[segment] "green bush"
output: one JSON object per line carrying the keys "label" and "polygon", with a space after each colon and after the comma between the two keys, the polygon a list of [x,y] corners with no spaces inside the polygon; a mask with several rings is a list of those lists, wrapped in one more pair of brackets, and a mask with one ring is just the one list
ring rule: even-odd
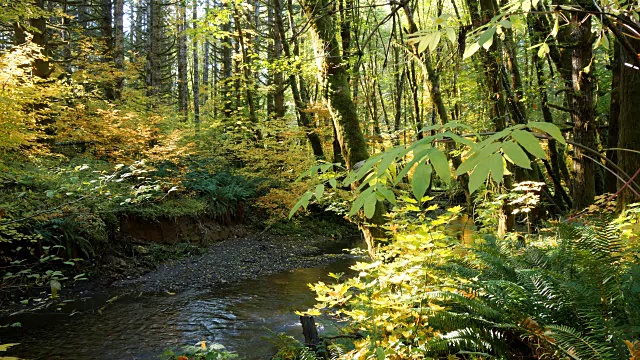
{"label": "green bush", "polygon": [[634,242],[638,235],[623,228],[613,219],[589,218],[582,223],[557,225],[553,236],[541,237],[535,245],[520,247],[488,235],[476,239],[476,246],[464,247],[447,234],[448,223],[458,215],[455,210],[431,220],[419,211],[412,215],[393,213],[394,222],[389,229],[394,235],[392,242],[379,248],[374,261],[357,263],[353,268],[359,275],[345,280],[340,279],[334,284],[319,283],[314,285],[319,303],[309,314],[327,311],[348,323],[345,332],[362,338],[353,342],[354,349],[343,356],[347,359],[375,357],[396,359],[413,358],[531,358],[614,359],[630,358],[629,350],[640,340],[640,267],[637,247]]}
{"label": "green bush", "polygon": [[219,219],[229,221],[234,218],[238,218],[243,217],[244,205],[244,201],[252,197],[256,194],[256,182],[241,176],[225,172],[212,173],[200,170],[196,170],[186,174],[182,184],[186,189],[195,192],[198,196],[206,201],[208,205],[207,209],[208,213]]}

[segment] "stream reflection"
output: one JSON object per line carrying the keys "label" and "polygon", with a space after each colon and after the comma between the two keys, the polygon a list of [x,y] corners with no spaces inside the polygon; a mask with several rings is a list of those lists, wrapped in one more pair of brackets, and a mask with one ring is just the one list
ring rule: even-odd
{"label": "stream reflection", "polygon": [[[327,276],[328,272],[347,272],[354,259],[342,259],[331,264],[307,269],[300,269],[223,286],[200,292],[188,291],[173,295],[165,294],[130,296],[120,299],[107,306],[102,312],[73,317],[43,314],[39,315],[37,326],[24,326],[2,335],[1,343],[20,342],[19,346],[10,349],[7,355],[30,359],[64,359],[69,360],[100,359],[157,359],[164,349],[206,340],[208,344],[215,342],[225,345],[228,350],[236,351],[243,359],[267,359],[277,351],[267,337],[283,332],[302,340],[301,329],[295,310],[305,310],[315,304],[314,295],[306,284],[321,281],[331,281]],[[320,326],[328,321],[319,318]]]}

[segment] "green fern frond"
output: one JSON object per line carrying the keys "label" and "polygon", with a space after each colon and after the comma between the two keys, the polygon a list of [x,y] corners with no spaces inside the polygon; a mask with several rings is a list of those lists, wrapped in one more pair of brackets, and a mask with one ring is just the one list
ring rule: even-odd
{"label": "green fern frond", "polygon": [[594,341],[590,338],[568,326],[560,325],[549,325],[545,334],[553,345],[561,350],[567,355],[574,359],[591,360],[613,359],[617,358],[615,352],[601,341]]}

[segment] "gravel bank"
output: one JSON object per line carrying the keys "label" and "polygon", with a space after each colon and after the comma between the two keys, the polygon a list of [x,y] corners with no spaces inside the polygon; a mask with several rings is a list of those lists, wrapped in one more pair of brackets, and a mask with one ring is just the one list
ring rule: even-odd
{"label": "gravel bank", "polygon": [[266,234],[257,234],[240,238],[225,240],[211,245],[204,254],[176,260],[172,260],[161,265],[156,269],[140,277],[116,281],[112,286],[143,292],[162,292],[166,291],[177,292],[187,289],[204,289],[213,285],[239,281],[298,268],[312,267],[328,263],[347,256],[341,249],[353,245],[344,240],[338,241],[320,237],[311,238],[275,236]]}

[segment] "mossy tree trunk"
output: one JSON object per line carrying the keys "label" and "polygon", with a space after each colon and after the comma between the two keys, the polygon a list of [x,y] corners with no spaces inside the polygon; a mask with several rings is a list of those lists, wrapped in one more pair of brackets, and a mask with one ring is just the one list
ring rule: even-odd
{"label": "mossy tree trunk", "polygon": [[[336,25],[330,11],[331,5],[328,0],[302,0],[301,5],[308,19],[315,38],[314,45],[317,60],[319,81],[323,86],[324,96],[336,130],[336,134],[347,169],[352,170],[360,162],[369,158],[366,141],[360,126],[355,104],[352,98],[348,74],[337,37]],[[368,224],[361,226],[369,248],[369,252],[373,257],[375,240],[384,237],[384,231],[378,226],[384,224],[384,204],[377,202],[375,214]]]}

